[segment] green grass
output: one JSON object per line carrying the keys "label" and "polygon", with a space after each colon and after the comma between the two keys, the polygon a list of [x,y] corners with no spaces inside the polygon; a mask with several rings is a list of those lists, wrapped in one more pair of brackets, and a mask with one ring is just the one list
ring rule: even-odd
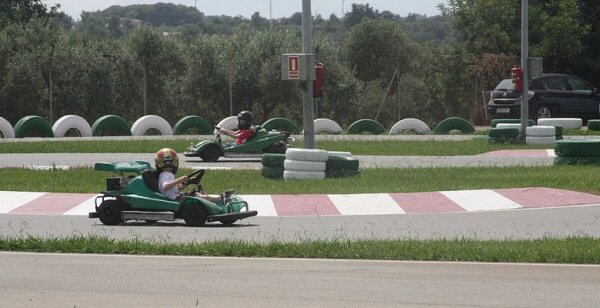
{"label": "green grass", "polygon": [[[436,156],[469,155],[479,154],[491,151],[511,149],[526,149],[553,148],[553,145],[542,145],[490,144],[485,137],[467,141],[346,141],[320,141],[316,143],[316,148],[332,151],[348,151],[356,155],[413,155]],[[170,147],[179,152],[184,152],[192,142],[188,140],[181,140],[166,139],[162,140],[124,140],[72,141],[16,142],[0,142],[0,153],[155,153],[159,148]],[[296,140],[296,146],[303,147],[303,139]]]}
{"label": "green grass", "polygon": [[321,240],[287,243],[275,241],[267,243],[254,243],[232,240],[223,240],[200,243],[153,243],[137,239],[127,240],[117,240],[105,237],[79,235],[63,238],[17,237],[13,238],[0,238],[0,250],[7,251],[49,252],[56,253],[81,253],[147,255],[221,256],[238,257],[308,258],[347,259],[392,260],[453,261],[486,262],[555,263],[600,264],[600,239],[587,237],[549,238],[534,240],[474,240],[470,239],[424,240],[399,239],[395,240]]}
{"label": "green grass", "polygon": [[[381,169],[363,169],[360,176],[340,179],[327,179],[323,181],[280,181],[263,178],[258,170],[209,170],[203,179],[203,185],[208,192],[216,193],[232,187],[240,194],[273,194],[370,193],[416,192],[473,189],[489,189],[527,187],[546,187],[572,190],[600,194],[597,167],[581,166],[554,166],[552,167],[517,167],[495,168],[476,167],[462,168]],[[16,168],[0,169],[0,187],[7,191],[22,191],[94,193],[104,190],[106,177],[113,176],[109,173],[93,171],[90,167],[69,170],[39,171]],[[192,170],[180,170],[179,175],[190,173]]]}

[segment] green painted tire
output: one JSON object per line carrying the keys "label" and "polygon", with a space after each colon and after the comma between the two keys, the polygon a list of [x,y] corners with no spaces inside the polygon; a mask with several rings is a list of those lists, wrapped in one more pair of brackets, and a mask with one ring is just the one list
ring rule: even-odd
{"label": "green painted tire", "polygon": [[[497,124],[504,123],[509,123],[516,124],[521,123],[521,119],[493,119],[491,122],[491,126],[492,128],[496,128]],[[528,126],[533,126],[535,125],[535,121],[530,119],[528,122]]]}
{"label": "green painted tire", "polygon": [[475,129],[472,124],[464,119],[457,117],[451,117],[446,119],[439,123],[435,129],[435,134],[449,134],[452,130],[457,130],[464,134],[474,133]]}
{"label": "green painted tire", "polygon": [[279,131],[284,131],[288,132],[292,134],[299,134],[300,132],[298,128],[294,123],[287,119],[278,117],[279,118],[274,118],[270,119],[262,124],[262,128],[268,131],[274,130]]}
{"label": "green painted tire", "polygon": [[385,128],[381,124],[374,120],[370,119],[363,119],[356,121],[349,126],[346,132],[348,134],[362,134],[366,132],[376,135],[382,134],[385,132]]}
{"label": "green painted tire", "polygon": [[587,124],[588,130],[599,131],[600,131],[600,120],[596,119],[592,120],[588,120]]}
{"label": "green painted tire", "polygon": [[355,158],[343,156],[329,156],[326,166],[326,171],[325,169],[326,176],[330,178],[347,177],[355,176],[360,174],[359,169],[359,160]]}
{"label": "green painted tire", "polygon": [[92,126],[92,130],[93,136],[132,136],[131,130],[127,122],[122,117],[114,115],[106,115],[101,117],[94,122]]}
{"label": "green painted tire", "polygon": [[557,156],[562,157],[600,157],[600,141],[571,141],[561,140],[556,142],[555,147],[555,152]]}
{"label": "green painted tire", "polygon": [[286,158],[286,154],[268,153],[266,153],[262,155],[261,160],[263,166],[273,167],[278,168],[284,168],[284,162]]}
{"label": "green painted tire", "polygon": [[266,178],[273,179],[283,179],[284,169],[285,168],[271,167],[267,166],[263,166],[261,170],[261,175]]}
{"label": "green painted tire", "polygon": [[560,157],[556,156],[554,160],[554,165],[600,165],[600,157]]}
{"label": "green painted tire", "polygon": [[520,132],[518,128],[491,128],[488,133],[489,137],[494,138],[502,138],[511,137],[515,138],[519,136]]}
{"label": "green painted tire", "polygon": [[35,137],[54,137],[54,134],[52,128],[49,123],[46,119],[39,116],[31,115],[21,118],[15,125],[14,130],[16,138]]}
{"label": "green painted tire", "polygon": [[[206,119],[202,117],[198,116],[186,116],[178,121],[175,125],[173,129],[173,134],[176,135],[196,134],[197,135],[213,135],[214,126]],[[189,129],[196,129],[195,133],[189,133]]]}
{"label": "green painted tire", "polygon": [[556,130],[555,136],[556,138],[556,140],[562,140],[563,138],[563,127],[561,126],[555,126]]}

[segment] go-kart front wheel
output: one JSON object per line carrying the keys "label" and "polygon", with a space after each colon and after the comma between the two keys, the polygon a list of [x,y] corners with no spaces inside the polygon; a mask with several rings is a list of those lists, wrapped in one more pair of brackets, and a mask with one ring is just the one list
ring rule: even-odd
{"label": "go-kart front wheel", "polygon": [[123,221],[121,217],[121,213],[124,208],[123,204],[116,200],[106,200],[100,204],[97,211],[99,215],[97,216],[103,224],[108,225],[116,225]]}
{"label": "go-kart front wheel", "polygon": [[218,147],[213,145],[214,146],[209,146],[203,150],[200,154],[200,156],[204,162],[216,162],[219,158],[221,156],[221,152]]}
{"label": "go-kart front wheel", "polygon": [[206,210],[203,206],[196,204],[189,204],[184,207],[182,215],[185,222],[188,226],[200,227],[204,225],[207,219],[207,214]]}

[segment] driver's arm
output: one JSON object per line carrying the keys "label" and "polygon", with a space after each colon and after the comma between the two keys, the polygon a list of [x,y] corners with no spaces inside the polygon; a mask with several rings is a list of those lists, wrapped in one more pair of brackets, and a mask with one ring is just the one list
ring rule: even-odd
{"label": "driver's arm", "polygon": [[241,134],[242,133],[238,131],[236,132],[229,130],[221,128],[220,131],[221,132],[233,138],[238,138]]}
{"label": "driver's arm", "polygon": [[184,183],[190,179],[186,176],[182,176],[172,181],[164,183],[163,185],[163,189],[164,191],[168,191],[178,186],[179,185]]}

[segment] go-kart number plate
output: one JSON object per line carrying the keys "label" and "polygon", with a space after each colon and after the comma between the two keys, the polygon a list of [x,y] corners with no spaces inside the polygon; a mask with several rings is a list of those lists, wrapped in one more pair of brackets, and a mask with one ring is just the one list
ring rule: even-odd
{"label": "go-kart number plate", "polygon": [[510,108],[497,108],[496,111],[497,114],[506,114],[510,112]]}

